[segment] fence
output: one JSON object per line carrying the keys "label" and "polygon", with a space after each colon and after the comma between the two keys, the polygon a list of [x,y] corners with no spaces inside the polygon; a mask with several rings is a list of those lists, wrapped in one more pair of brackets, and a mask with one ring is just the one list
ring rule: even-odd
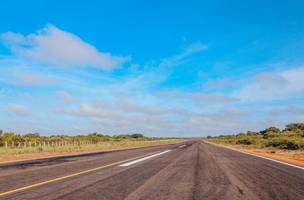
{"label": "fence", "polygon": [[0,147],[5,148],[22,148],[41,147],[55,147],[72,146],[77,146],[90,145],[106,143],[106,142],[87,141],[55,141],[49,142],[51,141],[48,141],[44,142],[4,142],[2,146],[1,144]]}
{"label": "fence", "polygon": [[130,144],[135,143],[133,144],[144,143],[159,143],[159,142],[163,143],[168,142],[173,140],[169,140],[163,139],[165,140],[152,140],[124,141],[53,141],[33,142],[3,142],[3,143],[0,147],[1,148],[9,149],[10,148],[21,148],[19,149],[25,148],[46,147],[55,147],[74,146],[78,146],[97,145],[106,145],[104,146],[113,145]]}

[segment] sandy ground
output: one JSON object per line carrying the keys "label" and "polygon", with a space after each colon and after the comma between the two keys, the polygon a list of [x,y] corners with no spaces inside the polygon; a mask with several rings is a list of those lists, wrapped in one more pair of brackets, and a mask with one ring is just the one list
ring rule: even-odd
{"label": "sandy ground", "polygon": [[[292,164],[298,165],[300,166],[304,166],[304,151],[296,150],[276,150],[264,149],[260,149],[242,146],[240,145],[233,145],[215,144],[217,145],[224,146],[233,149],[250,153],[266,157],[286,162]],[[209,140],[208,143],[210,143]]]}
{"label": "sandy ground", "polygon": [[244,151],[255,154],[260,155],[278,160],[283,161],[290,163],[299,165],[304,166],[304,152],[302,151],[288,151],[278,150],[274,151],[272,150],[254,149],[241,149]]}

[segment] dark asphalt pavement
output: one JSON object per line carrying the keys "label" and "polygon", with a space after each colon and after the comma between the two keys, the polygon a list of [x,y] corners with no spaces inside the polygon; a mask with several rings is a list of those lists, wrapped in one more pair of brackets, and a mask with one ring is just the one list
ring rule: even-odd
{"label": "dark asphalt pavement", "polygon": [[[33,199],[91,200],[98,199],[118,200],[123,199],[135,200],[139,199],[150,200],[209,199],[221,199],[226,200],[243,199],[259,199],[263,200],[278,199],[304,200],[304,170],[220,147],[200,142],[188,142],[183,144],[167,145],[104,153],[98,153],[79,156],[70,156],[12,163],[0,165],[0,199],[18,199],[22,200]],[[125,166],[120,165],[141,158],[161,152],[165,153]],[[13,191],[9,194],[2,195],[8,191]]]}

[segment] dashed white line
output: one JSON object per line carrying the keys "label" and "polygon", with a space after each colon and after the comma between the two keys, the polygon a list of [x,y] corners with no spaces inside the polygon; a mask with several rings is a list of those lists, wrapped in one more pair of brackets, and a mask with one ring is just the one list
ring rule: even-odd
{"label": "dashed white line", "polygon": [[177,148],[182,148],[186,146],[187,145],[182,145]]}
{"label": "dashed white line", "polygon": [[129,162],[119,165],[121,167],[125,167],[135,164],[139,162],[141,162],[148,159],[164,154],[169,152],[172,150],[168,150],[158,153],[142,158]]}

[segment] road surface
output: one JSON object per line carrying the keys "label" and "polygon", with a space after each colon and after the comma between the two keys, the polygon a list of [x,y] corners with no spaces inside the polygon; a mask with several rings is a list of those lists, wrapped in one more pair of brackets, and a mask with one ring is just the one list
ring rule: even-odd
{"label": "road surface", "polygon": [[0,199],[35,199],[86,200],[102,199],[115,200],[125,199],[134,200],[141,199],[152,200],[207,199],[223,199],[228,200],[243,199],[277,199],[304,200],[304,170],[220,147],[200,142],[188,142],[181,144],[142,148],[104,153],[99,153],[77,156],[70,156],[12,163],[0,165]]}

